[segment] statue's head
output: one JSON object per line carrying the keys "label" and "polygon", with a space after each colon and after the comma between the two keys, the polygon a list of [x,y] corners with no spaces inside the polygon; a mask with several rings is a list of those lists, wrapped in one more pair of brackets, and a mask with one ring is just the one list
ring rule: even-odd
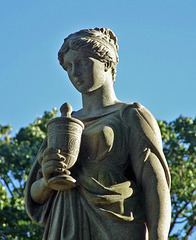
{"label": "statue's head", "polygon": [[112,76],[114,82],[115,80],[116,72],[116,68],[118,61],[118,53],[117,55],[118,49],[117,38],[111,30],[107,28],[97,28],[93,29],[85,29],[69,35],[68,37],[64,39],[64,42],[61,48],[58,53],[58,58],[61,65],[63,65],[63,60],[64,56],[69,50],[69,49],[92,53],[95,58],[99,60],[108,64],[111,68]]}

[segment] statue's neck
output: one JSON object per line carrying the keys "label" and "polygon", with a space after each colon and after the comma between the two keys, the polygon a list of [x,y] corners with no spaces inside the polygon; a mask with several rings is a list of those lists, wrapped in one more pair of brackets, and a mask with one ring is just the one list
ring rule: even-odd
{"label": "statue's neck", "polygon": [[113,87],[113,86],[105,85],[100,88],[90,93],[86,94],[82,94],[82,99],[83,107],[80,112],[81,115],[85,116],[89,116],[94,115],[101,114],[102,111],[105,111],[106,108],[113,105],[117,103],[119,103],[119,101],[116,97]]}

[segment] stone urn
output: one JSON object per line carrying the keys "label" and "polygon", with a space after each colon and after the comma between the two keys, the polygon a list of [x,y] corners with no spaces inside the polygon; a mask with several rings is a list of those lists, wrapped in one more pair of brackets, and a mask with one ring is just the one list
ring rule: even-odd
{"label": "stone urn", "polygon": [[71,117],[72,109],[71,105],[69,103],[65,103],[60,107],[61,116],[50,120],[47,125],[48,135],[48,148],[58,149],[61,155],[63,155],[65,158],[66,169],[63,169],[63,171],[58,171],[58,170],[51,174],[51,177],[48,182],[49,187],[55,190],[60,191],[65,191],[70,189],[76,187],[76,180],[69,174],[71,174],[69,170],[75,163],[78,157],[81,141],[82,132],[84,128],[84,124],[79,120],[75,118]]}

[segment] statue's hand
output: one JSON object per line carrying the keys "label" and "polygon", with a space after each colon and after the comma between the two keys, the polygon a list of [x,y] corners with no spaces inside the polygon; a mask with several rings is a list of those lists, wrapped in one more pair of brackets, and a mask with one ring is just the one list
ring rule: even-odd
{"label": "statue's hand", "polygon": [[43,160],[41,164],[42,168],[42,171],[46,186],[47,184],[48,186],[48,180],[52,177],[53,177],[55,173],[62,174],[63,174],[65,170],[67,165],[65,163],[66,158],[61,154],[59,149],[46,148],[46,149],[43,153]]}

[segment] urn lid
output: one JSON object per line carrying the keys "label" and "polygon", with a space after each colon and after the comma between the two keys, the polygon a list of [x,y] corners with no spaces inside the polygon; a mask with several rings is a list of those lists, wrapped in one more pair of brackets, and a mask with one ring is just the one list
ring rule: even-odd
{"label": "urn lid", "polygon": [[64,124],[68,123],[69,122],[75,123],[79,125],[84,129],[84,125],[82,121],[76,118],[74,118],[71,116],[72,110],[72,108],[70,104],[66,102],[67,103],[65,103],[60,107],[61,117],[54,118],[50,120],[49,121],[47,125],[47,127],[52,124],[60,123],[60,122]]}

